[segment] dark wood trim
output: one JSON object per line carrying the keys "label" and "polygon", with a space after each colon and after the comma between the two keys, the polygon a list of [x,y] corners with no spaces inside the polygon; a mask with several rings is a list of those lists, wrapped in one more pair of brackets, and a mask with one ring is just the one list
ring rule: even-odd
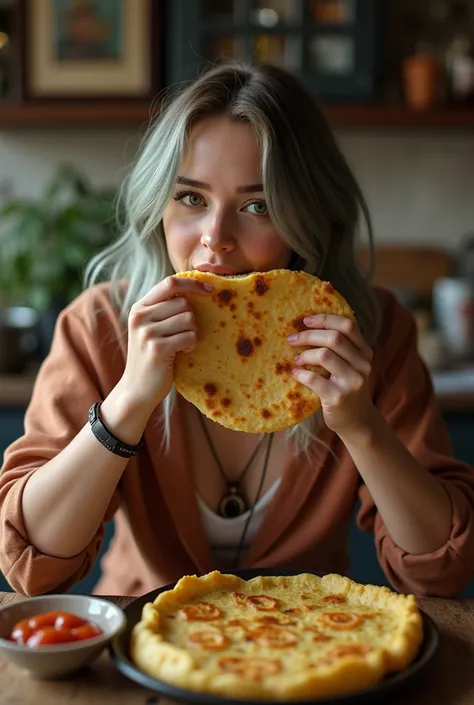
{"label": "dark wood trim", "polygon": [[105,101],[98,100],[93,102],[85,101],[63,101],[59,102],[39,101],[32,103],[0,103],[0,127],[68,127],[85,125],[90,126],[104,126],[109,127],[126,125],[135,126],[148,122],[153,113],[153,105],[149,100]]}
{"label": "dark wood trim", "polygon": [[[35,101],[30,103],[0,102],[0,128],[17,127],[38,127],[57,126],[66,127],[82,125],[111,127],[124,125],[135,126],[145,123],[159,110],[159,101],[130,99],[129,100],[61,101]],[[322,109],[333,128],[345,127],[408,128],[434,128],[453,129],[457,128],[474,129],[474,109],[441,109],[418,113],[403,107],[376,105],[323,105]]]}
{"label": "dark wood trim", "polygon": [[392,127],[455,128],[459,127],[474,129],[474,108],[446,108],[442,107],[421,112],[416,112],[403,105],[398,106],[372,105],[332,105],[322,106],[326,116],[333,126],[338,127],[342,126],[355,127]]}

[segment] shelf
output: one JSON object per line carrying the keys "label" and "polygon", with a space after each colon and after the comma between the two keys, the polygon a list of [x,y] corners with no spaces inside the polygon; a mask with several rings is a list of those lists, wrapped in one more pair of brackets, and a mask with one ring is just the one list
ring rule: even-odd
{"label": "shelf", "polygon": [[[36,103],[24,104],[0,103],[0,128],[35,127],[46,127],[101,126],[108,127],[145,125],[155,111],[148,101],[124,101]],[[403,106],[365,105],[326,105],[323,109],[328,119],[333,127],[416,127],[465,128],[474,129],[474,108],[467,109],[452,109],[444,108],[423,112],[414,112]]]}
{"label": "shelf", "polygon": [[461,127],[474,129],[474,108],[440,108],[423,112],[416,112],[404,106],[366,105],[333,106],[329,105],[324,107],[324,111],[331,124],[335,127],[433,127],[451,128]]}
{"label": "shelf", "polygon": [[137,125],[147,123],[152,113],[152,107],[148,101],[125,101],[68,102],[28,103],[23,104],[7,103],[0,103],[0,128],[16,127],[83,126],[103,126],[107,127]]}

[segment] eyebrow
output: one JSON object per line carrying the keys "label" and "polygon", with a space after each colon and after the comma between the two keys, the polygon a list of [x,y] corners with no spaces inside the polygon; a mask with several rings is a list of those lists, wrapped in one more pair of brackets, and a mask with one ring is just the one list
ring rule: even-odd
{"label": "eyebrow", "polygon": [[[205,182],[188,178],[183,176],[178,176],[176,183],[191,186],[212,192],[211,185]],[[256,183],[237,187],[236,190],[237,193],[252,193],[263,192],[263,183]]]}

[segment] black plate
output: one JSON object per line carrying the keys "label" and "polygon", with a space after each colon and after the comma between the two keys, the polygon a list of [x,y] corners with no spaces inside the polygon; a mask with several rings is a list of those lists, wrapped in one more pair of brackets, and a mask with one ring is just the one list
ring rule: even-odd
{"label": "black plate", "polygon": [[[258,700],[227,698],[187,690],[171,685],[148,676],[138,669],[130,659],[128,648],[132,628],[140,620],[144,604],[154,600],[160,593],[173,588],[175,584],[170,584],[139,597],[125,609],[127,620],[127,627],[118,637],[114,638],[109,648],[111,657],[119,671],[135,682],[162,695],[177,701],[202,705],[268,705],[268,700]],[[439,638],[437,630],[431,619],[422,611],[424,639],[417,657],[405,670],[388,676],[378,684],[362,691],[323,698],[285,701],[277,701],[279,705],[352,705],[387,696],[397,689],[409,683],[424,670],[432,660],[438,648]],[[228,571],[246,580],[263,575],[267,576],[278,575],[289,576],[311,571],[275,569],[265,569],[247,569]]]}

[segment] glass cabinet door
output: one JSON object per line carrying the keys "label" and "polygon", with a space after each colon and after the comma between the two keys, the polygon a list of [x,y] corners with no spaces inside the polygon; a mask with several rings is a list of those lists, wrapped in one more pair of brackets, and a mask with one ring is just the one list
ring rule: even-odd
{"label": "glass cabinet door", "polygon": [[377,81],[378,47],[380,29],[379,20],[380,0],[172,0],[170,18],[171,36],[168,43],[168,82],[173,83],[192,78],[198,75],[206,65],[228,58],[243,59],[278,65],[298,74],[322,98],[333,100],[343,99],[369,99],[375,97]]}
{"label": "glass cabinet door", "polygon": [[307,15],[305,53],[303,64],[303,75],[307,83],[313,86],[319,95],[328,100],[370,100],[376,98],[379,83],[380,57],[381,5],[380,0],[309,0],[307,7]]}

